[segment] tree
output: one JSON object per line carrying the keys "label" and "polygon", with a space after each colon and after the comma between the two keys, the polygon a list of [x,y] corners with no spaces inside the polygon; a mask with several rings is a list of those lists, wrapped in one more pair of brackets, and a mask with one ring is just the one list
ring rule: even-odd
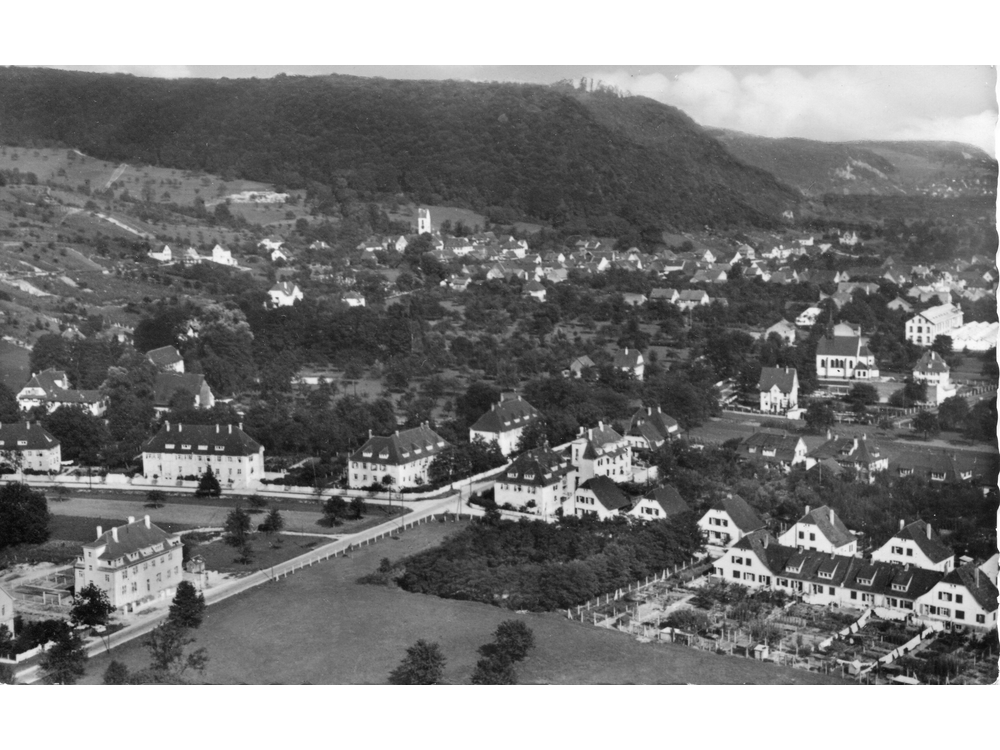
{"label": "tree", "polygon": [[9,423],[19,421],[21,417],[18,403],[16,399],[16,394],[2,382],[0,382],[0,423]]}
{"label": "tree", "polygon": [[512,661],[519,661],[525,658],[527,654],[535,645],[534,632],[521,620],[507,620],[500,623],[494,634],[494,643],[497,652]]}
{"label": "tree", "polygon": [[40,491],[34,490],[22,483],[7,483],[0,487],[0,549],[20,544],[40,544],[48,540],[49,536],[48,526],[50,518],[45,495]]}
{"label": "tree", "polygon": [[85,464],[92,465],[99,463],[101,448],[109,441],[109,432],[102,419],[83,409],[76,407],[61,406],[41,419],[43,427],[60,441],[62,458],[66,460],[77,460]]}
{"label": "tree", "polygon": [[9,658],[13,655],[15,641],[11,632],[6,625],[0,625],[0,657]]}
{"label": "tree", "polygon": [[228,545],[235,547],[242,547],[246,545],[249,540],[251,533],[251,518],[249,514],[238,505],[228,515],[224,527],[224,537]]}
{"label": "tree", "polygon": [[932,434],[937,435],[940,431],[940,425],[938,421],[938,417],[932,413],[921,410],[913,419],[913,429],[918,432],[923,433],[925,440]]}
{"label": "tree", "polygon": [[77,679],[85,674],[85,666],[87,658],[82,639],[78,633],[67,628],[59,631],[55,638],[55,642],[42,656],[39,663],[40,671],[45,681],[49,684],[71,685],[76,683]]}
{"label": "tree", "polygon": [[931,350],[937,353],[943,358],[947,358],[951,356],[953,352],[953,340],[951,336],[941,334],[936,336],[931,346]]}
{"label": "tree", "polygon": [[217,496],[221,495],[221,487],[210,466],[199,480],[199,484],[195,493],[196,497]]}
{"label": "tree", "polygon": [[267,535],[281,532],[284,528],[285,525],[283,517],[277,508],[270,509],[270,511],[266,519],[262,525],[263,529]]}
{"label": "tree", "polygon": [[248,500],[249,507],[255,510],[262,510],[268,506],[268,499],[255,493]]}
{"label": "tree", "polygon": [[129,684],[130,678],[129,670],[125,664],[117,660],[112,660],[103,674],[103,684],[108,685],[124,685]]}
{"label": "tree", "polygon": [[150,672],[178,679],[188,668],[201,673],[207,664],[208,657],[203,647],[185,655],[185,649],[196,641],[187,635],[187,629],[168,620],[151,631],[144,644],[151,655]]}
{"label": "tree", "polygon": [[365,511],[365,503],[363,497],[357,496],[351,499],[350,506],[355,519],[361,519]]}
{"label": "tree", "polygon": [[517,685],[517,676],[513,661],[489,657],[484,657],[478,661],[471,677],[471,685]]}
{"label": "tree", "polygon": [[106,625],[109,617],[117,608],[110,603],[108,593],[91,582],[74,597],[70,614],[71,620],[74,624],[91,626]]}
{"label": "tree", "polygon": [[938,411],[938,417],[941,427],[948,430],[960,430],[962,429],[970,411],[968,404],[965,398],[958,396],[953,396],[944,400],[940,405]]}
{"label": "tree", "polygon": [[814,401],[807,409],[804,416],[808,429],[813,433],[820,434],[826,431],[833,426],[835,419],[833,408],[829,401]]}
{"label": "tree", "polygon": [[445,659],[437,643],[429,643],[421,638],[412,646],[407,649],[406,656],[399,665],[389,674],[389,683],[396,685],[429,685],[438,684],[442,678],[445,664]]}
{"label": "tree", "polygon": [[0,684],[6,684],[11,685],[16,684],[16,676],[13,667],[7,664],[0,664]]}
{"label": "tree", "polygon": [[161,490],[148,490],[146,497],[147,500],[146,507],[153,508],[162,508],[165,503],[166,497],[166,493]]}
{"label": "tree", "polygon": [[173,601],[170,606],[168,620],[182,628],[197,629],[202,622],[206,606],[204,596],[190,581],[181,581],[178,585]]}
{"label": "tree", "polygon": [[328,525],[335,526],[339,526],[348,506],[346,501],[342,497],[334,496],[325,501],[323,508],[324,519]]}
{"label": "tree", "polygon": [[878,403],[879,399],[878,391],[874,386],[868,383],[855,383],[845,398],[845,400],[854,411],[863,411],[868,406]]}

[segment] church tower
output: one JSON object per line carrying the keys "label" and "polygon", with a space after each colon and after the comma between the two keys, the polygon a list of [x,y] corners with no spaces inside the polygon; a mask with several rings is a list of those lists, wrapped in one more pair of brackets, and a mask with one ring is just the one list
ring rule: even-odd
{"label": "church tower", "polygon": [[417,234],[432,233],[432,227],[429,209],[423,208],[418,208],[418,221]]}

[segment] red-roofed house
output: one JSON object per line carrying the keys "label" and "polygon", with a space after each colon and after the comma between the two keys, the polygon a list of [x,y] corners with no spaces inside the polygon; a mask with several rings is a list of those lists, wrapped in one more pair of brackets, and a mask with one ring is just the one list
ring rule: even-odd
{"label": "red-roofed house", "polygon": [[107,593],[111,604],[119,609],[134,610],[137,605],[173,596],[177,585],[183,578],[182,567],[182,547],[179,535],[168,533],[151,523],[148,515],[138,521],[130,516],[128,524],[116,527],[105,533],[98,525],[96,540],[83,545],[82,555],[75,563],[75,588],[78,592],[88,585],[93,584]]}

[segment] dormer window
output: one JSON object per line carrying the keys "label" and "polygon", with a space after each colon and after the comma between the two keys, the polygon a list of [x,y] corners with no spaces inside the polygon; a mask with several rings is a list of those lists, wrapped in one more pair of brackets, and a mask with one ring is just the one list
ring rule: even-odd
{"label": "dormer window", "polygon": [[215,445],[214,447],[216,451],[217,451],[221,452],[225,450],[225,446],[219,445]]}
{"label": "dormer window", "polygon": [[904,592],[908,589],[908,583],[906,584],[893,583],[891,587],[893,591]]}
{"label": "dormer window", "polygon": [[533,480],[535,476],[532,472],[531,474],[525,474],[524,477],[527,480]]}
{"label": "dormer window", "polygon": [[373,451],[371,450],[366,450],[368,451],[363,451],[363,457],[369,458],[373,455]]}
{"label": "dormer window", "polygon": [[803,561],[799,561],[799,562],[793,565],[791,564],[786,567],[786,569],[788,572],[797,574],[801,572],[803,563]]}
{"label": "dormer window", "polygon": [[863,585],[868,586],[872,585],[873,578],[863,578],[859,577],[857,580],[859,584]]}
{"label": "dormer window", "polygon": [[175,444],[173,443],[168,443],[166,444],[165,445],[165,449],[170,450],[175,448]]}
{"label": "dormer window", "polygon": [[198,450],[208,451],[208,445],[198,445]]}
{"label": "dormer window", "polygon": [[436,444],[438,448],[444,447],[445,443],[444,441],[438,441]]}
{"label": "dormer window", "polygon": [[833,571],[820,571],[818,574],[820,578],[827,579],[833,579]]}
{"label": "dormer window", "polygon": [[25,440],[18,440],[17,442],[18,446],[25,446],[27,445],[27,441]]}
{"label": "dormer window", "polygon": [[[385,451],[380,452],[379,457],[382,460],[387,460],[389,457],[389,453],[387,450]],[[371,453],[369,453],[365,455],[371,455]]]}
{"label": "dormer window", "polygon": [[755,453],[757,452],[757,448],[755,446],[752,446],[748,447],[748,452],[751,453]]}
{"label": "dormer window", "polygon": [[189,444],[182,444],[181,447],[184,450],[189,450],[191,449],[191,445]]}

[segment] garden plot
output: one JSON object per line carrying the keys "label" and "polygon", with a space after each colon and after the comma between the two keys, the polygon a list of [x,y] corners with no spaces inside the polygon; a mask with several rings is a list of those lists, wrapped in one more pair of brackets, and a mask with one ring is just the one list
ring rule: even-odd
{"label": "garden plot", "polygon": [[895,663],[896,668],[924,683],[943,684],[990,685],[998,681],[998,645],[996,631],[984,634],[949,632],[941,633],[936,637],[921,644],[921,648],[899,658]]}

